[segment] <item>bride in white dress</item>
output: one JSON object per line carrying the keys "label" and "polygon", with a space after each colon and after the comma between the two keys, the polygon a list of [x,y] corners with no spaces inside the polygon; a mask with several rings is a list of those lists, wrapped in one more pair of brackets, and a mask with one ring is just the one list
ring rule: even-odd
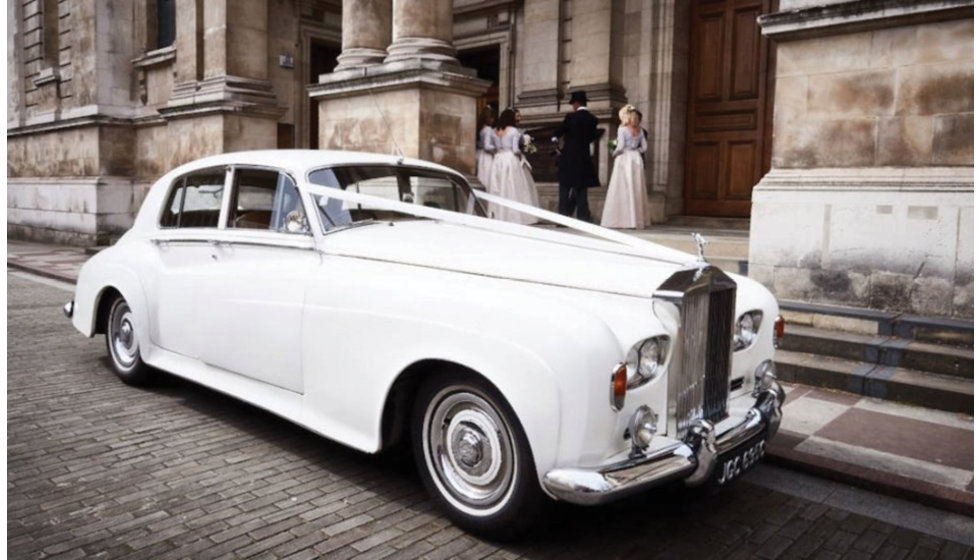
{"label": "bride in white dress", "polygon": [[601,220],[602,227],[644,229],[649,222],[648,201],[645,182],[643,156],[647,148],[647,142],[640,126],[639,115],[633,105],[625,105],[619,112],[621,124],[618,129],[617,144],[613,154],[616,158],[608,188]]}
{"label": "bride in white dress", "polygon": [[489,187],[491,168],[495,149],[493,139],[494,135],[493,122],[493,109],[489,106],[485,106],[480,115],[482,126],[478,133],[477,156],[477,175],[480,181],[485,187]]}
{"label": "bride in white dress", "polygon": [[[508,109],[501,113],[495,126],[493,140],[495,149],[488,188],[488,193],[512,200],[537,207],[539,203],[537,190],[529,169],[523,162],[520,147],[521,134],[515,126],[514,111]],[[495,204],[489,204],[489,210],[494,218],[522,224],[530,224],[538,221],[535,217]]]}

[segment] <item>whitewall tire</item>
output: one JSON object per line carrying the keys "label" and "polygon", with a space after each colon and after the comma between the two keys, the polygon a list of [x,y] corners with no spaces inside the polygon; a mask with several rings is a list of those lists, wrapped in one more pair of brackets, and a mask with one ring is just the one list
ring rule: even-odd
{"label": "whitewall tire", "polygon": [[429,492],[457,524],[475,533],[498,539],[512,538],[524,531],[535,518],[542,498],[530,449],[520,425],[507,403],[490,384],[475,376],[445,374],[428,379],[419,391],[413,411],[412,426],[412,443],[418,469]]}

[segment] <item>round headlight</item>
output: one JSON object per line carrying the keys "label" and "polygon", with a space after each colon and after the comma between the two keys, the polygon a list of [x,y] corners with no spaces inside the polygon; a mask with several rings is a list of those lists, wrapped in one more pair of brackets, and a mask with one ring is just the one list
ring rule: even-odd
{"label": "round headlight", "polygon": [[661,362],[661,353],[659,340],[655,338],[651,338],[644,342],[640,348],[639,353],[638,369],[641,374],[650,377],[654,375]]}
{"label": "round headlight", "polygon": [[735,333],[733,337],[734,350],[736,351],[747,348],[753,344],[757,336],[762,320],[762,315],[761,311],[750,311],[741,315],[736,322],[735,329]]}
{"label": "round headlight", "polygon": [[634,388],[643,385],[656,377],[663,371],[669,347],[669,338],[664,335],[642,340],[634,345],[629,351],[625,362],[629,370],[630,376],[628,383],[628,388]]}

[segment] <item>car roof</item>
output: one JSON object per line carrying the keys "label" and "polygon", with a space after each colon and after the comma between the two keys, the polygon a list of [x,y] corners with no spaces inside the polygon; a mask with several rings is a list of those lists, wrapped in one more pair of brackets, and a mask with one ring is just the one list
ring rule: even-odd
{"label": "car roof", "polygon": [[448,172],[458,173],[444,166],[421,160],[392,155],[362,152],[331,150],[292,149],[288,150],[263,150],[230,152],[206,157],[181,165],[167,175],[180,174],[198,169],[216,166],[239,164],[279,167],[301,172],[317,167],[342,164],[379,164],[396,165],[403,164]]}

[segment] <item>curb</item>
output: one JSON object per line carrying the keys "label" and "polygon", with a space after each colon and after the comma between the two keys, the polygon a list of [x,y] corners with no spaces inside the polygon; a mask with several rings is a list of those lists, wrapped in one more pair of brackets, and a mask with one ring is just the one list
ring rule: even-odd
{"label": "curb", "polygon": [[7,267],[31,273],[40,276],[72,284],[76,283],[77,279],[74,277],[60,274],[18,263],[7,260]]}
{"label": "curb", "polygon": [[894,474],[878,471],[860,466],[796,451],[790,447],[779,444],[781,437],[777,434],[766,448],[766,461],[782,467],[872,491],[881,494],[915,502],[969,517],[974,517],[974,499],[972,493]]}

